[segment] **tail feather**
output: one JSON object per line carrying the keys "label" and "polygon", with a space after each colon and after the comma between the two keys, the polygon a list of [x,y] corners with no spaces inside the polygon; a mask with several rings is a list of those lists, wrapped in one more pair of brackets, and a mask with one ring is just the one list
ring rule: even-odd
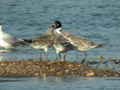
{"label": "tail feather", "polygon": [[21,46],[19,45],[25,46],[30,45],[32,42],[32,40],[24,39],[22,39],[18,41],[15,43],[15,46]]}
{"label": "tail feather", "polygon": [[25,41],[23,42],[32,43],[32,40],[28,39],[22,39]]}
{"label": "tail feather", "polygon": [[92,42],[90,42],[89,45],[93,48],[98,48],[103,46],[103,44],[99,44]]}
{"label": "tail feather", "polygon": [[96,48],[102,47],[104,45],[102,44],[98,44],[97,43]]}

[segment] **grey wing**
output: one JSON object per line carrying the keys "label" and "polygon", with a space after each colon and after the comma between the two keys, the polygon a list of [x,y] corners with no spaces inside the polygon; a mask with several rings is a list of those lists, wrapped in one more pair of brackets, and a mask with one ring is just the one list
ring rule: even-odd
{"label": "grey wing", "polygon": [[88,47],[88,46],[90,42],[86,39],[82,37],[78,37],[74,35],[72,35],[70,36],[71,40],[71,44],[73,44],[75,46]]}
{"label": "grey wing", "polygon": [[59,38],[57,39],[61,45],[65,46],[66,47],[70,45],[70,42],[66,39],[64,37],[60,36],[61,37],[57,37]]}
{"label": "grey wing", "polygon": [[32,45],[37,45],[35,46],[40,45],[42,45],[40,44],[44,45],[43,42],[42,42],[39,40],[33,40],[32,43]]}
{"label": "grey wing", "polygon": [[82,47],[87,48],[93,48],[98,47],[100,46],[95,43],[91,41],[88,41],[88,40],[84,38],[80,38],[80,41],[79,42]]}
{"label": "grey wing", "polygon": [[74,41],[76,43],[86,43],[86,44],[90,42],[86,39],[82,37],[78,37],[73,35],[71,37]]}

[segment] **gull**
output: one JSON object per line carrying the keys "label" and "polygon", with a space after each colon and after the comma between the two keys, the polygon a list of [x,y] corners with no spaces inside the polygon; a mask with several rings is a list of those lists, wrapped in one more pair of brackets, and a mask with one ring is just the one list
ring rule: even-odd
{"label": "gull", "polygon": [[[55,37],[54,41],[53,46],[56,52],[56,60],[61,59],[59,60],[64,61],[66,58],[66,52],[71,51],[69,50],[73,50],[73,45],[69,42],[63,37],[63,32],[64,34],[62,27],[61,28],[62,25],[60,21],[55,21],[55,22],[54,26],[53,26],[55,30],[54,29]],[[62,52],[64,54],[64,58],[62,60],[61,57]]]}
{"label": "gull", "polygon": [[5,32],[3,32],[2,28],[2,24],[0,24],[0,47],[4,48],[5,49],[0,51],[1,53],[6,52],[8,52],[15,49],[16,46],[24,45],[28,44],[29,40],[28,41],[23,39],[17,39],[11,35]]}
{"label": "gull", "polygon": [[[65,61],[66,57],[66,52],[71,51],[69,50],[73,50],[73,45],[65,40],[63,37],[57,36],[56,36],[54,40],[53,46],[56,52],[56,60],[60,59],[61,61]],[[64,58],[62,60],[61,57],[62,52],[64,54]]]}
{"label": "gull", "polygon": [[52,27],[53,26],[50,26],[46,35],[41,36],[34,39],[33,39],[31,44],[32,48],[39,50],[40,50],[40,60],[42,60],[42,52],[43,50],[46,54],[46,58],[48,61],[48,48],[52,47],[54,36],[52,30],[53,32]]}
{"label": "gull", "polygon": [[84,57],[81,63],[81,64],[86,63],[87,52],[93,49],[94,48],[98,48],[102,46],[102,44],[98,44],[94,42],[90,41],[89,41],[86,39],[82,37],[74,36],[76,35],[71,35],[68,33],[64,33],[64,38],[68,40],[74,47],[74,50],[81,52],[84,52]]}

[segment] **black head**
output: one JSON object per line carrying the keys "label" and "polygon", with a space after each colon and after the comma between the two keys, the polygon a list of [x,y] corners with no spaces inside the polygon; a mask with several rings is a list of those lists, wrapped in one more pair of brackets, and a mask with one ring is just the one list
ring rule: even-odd
{"label": "black head", "polygon": [[63,26],[62,25],[60,21],[56,20],[55,23],[55,28],[59,28]]}

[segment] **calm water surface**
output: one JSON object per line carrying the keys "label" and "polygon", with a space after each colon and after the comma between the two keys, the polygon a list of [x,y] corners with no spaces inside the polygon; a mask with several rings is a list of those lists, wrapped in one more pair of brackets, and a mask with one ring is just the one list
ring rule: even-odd
{"label": "calm water surface", "polygon": [[[120,90],[119,80],[120,80],[119,78],[81,78],[83,77],[75,78],[68,77],[66,78],[61,78],[49,77],[45,79],[37,78],[8,78],[6,79],[13,80],[19,80],[21,81],[12,82],[14,81],[10,82],[11,81],[7,82],[4,82],[0,83],[0,90],[22,90],[20,89],[25,90]],[[3,78],[2,78],[2,79],[6,80]]]}
{"label": "calm water surface", "polygon": [[[3,25],[3,29],[4,31],[9,33],[18,38],[32,39],[41,35],[44,35],[47,31],[48,28],[50,24],[53,24],[55,20],[60,20],[62,21],[64,30],[73,34],[87,38],[89,40],[94,41],[100,43],[104,43],[103,47],[99,49],[95,49],[89,52],[89,58],[96,58],[101,55],[108,57],[114,57],[119,59],[120,57],[119,50],[120,52],[120,38],[119,40],[120,33],[120,24],[119,26],[120,20],[120,1],[118,0],[90,0],[75,0],[77,1],[71,0],[64,0],[66,1],[60,0],[61,1],[55,0],[46,0],[48,1],[42,0],[30,0],[32,1],[24,0],[1,0],[0,3],[0,21]],[[34,50],[30,47],[18,47],[17,49],[18,51],[8,53],[4,54],[0,54],[2,60],[8,58],[8,57],[12,59],[17,58],[14,56],[17,56],[18,60],[22,58],[21,57],[26,59],[28,58],[35,57],[39,57],[39,51]],[[68,59],[70,58],[74,58],[75,52],[69,52]],[[52,50],[51,49],[49,54],[50,58],[55,58],[52,56],[56,53]]]}
{"label": "calm water surface", "polygon": [[[73,34],[87,38],[89,40],[94,41],[98,43],[104,43],[104,46],[102,48],[91,50],[93,51],[88,52],[88,58],[91,58],[96,60],[97,56],[104,56],[107,58],[111,57],[120,58],[120,38],[119,40],[120,34],[120,1],[118,0],[0,0],[0,21],[3,25],[3,29],[4,31],[9,33],[17,38],[21,38],[30,39],[37,37],[46,33],[48,28],[50,24],[53,24],[56,19],[62,21],[64,30]],[[20,89],[27,90],[59,90],[63,89],[64,90],[81,90],[120,90],[119,83],[120,83],[119,79],[112,80],[101,78],[95,78],[91,79],[81,78],[75,79],[67,78],[60,80],[56,80],[55,77],[51,77],[53,78],[47,78],[47,80],[40,79],[36,78],[20,78],[21,81],[0,83],[0,90],[22,90]],[[9,59],[13,60],[17,58],[17,60],[24,59],[22,58],[27,59],[32,57],[39,58],[39,51],[35,50],[30,47],[18,47],[16,51],[7,53],[2,53],[0,54],[0,58],[1,60],[5,60]],[[73,60],[75,53],[76,52],[69,52],[67,57],[69,60]],[[49,56],[51,60],[55,58],[56,57],[53,57],[55,53],[52,49],[50,49]],[[5,78],[0,78],[3,79]]]}

